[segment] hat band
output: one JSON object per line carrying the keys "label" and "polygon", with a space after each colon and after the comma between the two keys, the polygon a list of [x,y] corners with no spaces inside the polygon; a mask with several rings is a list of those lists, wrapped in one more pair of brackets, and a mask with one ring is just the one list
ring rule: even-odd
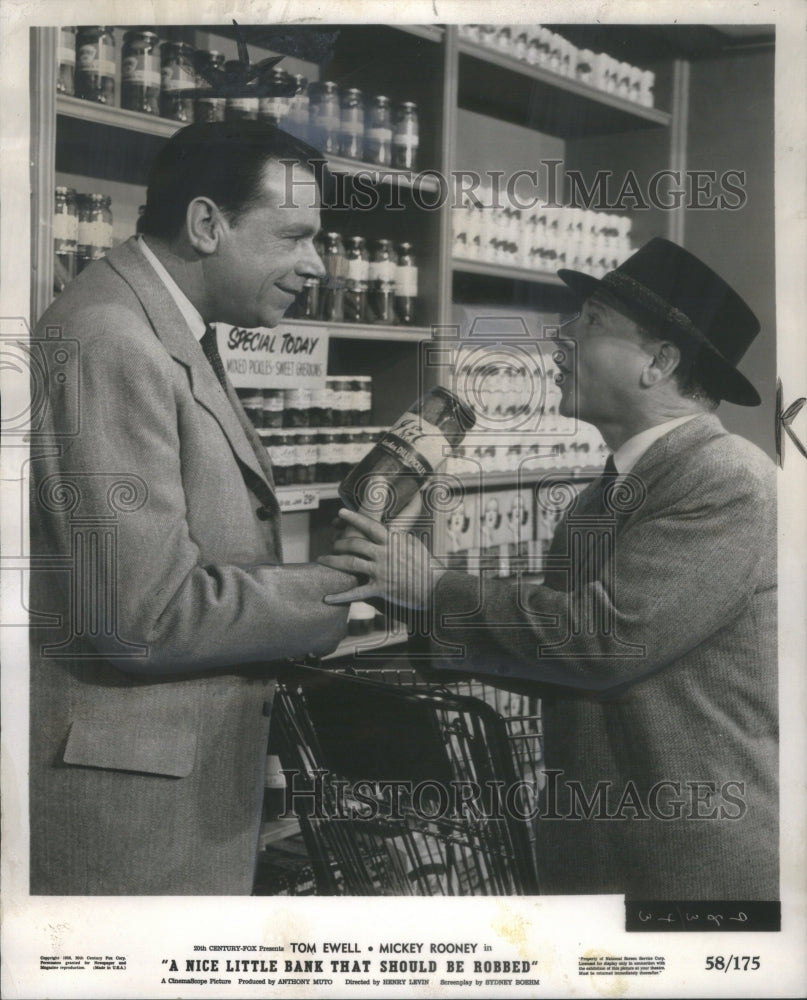
{"label": "hat band", "polygon": [[650,312],[657,318],[664,322],[675,326],[694,337],[700,342],[719,355],[723,360],[727,360],[723,354],[705,334],[695,326],[686,314],[669,303],[656,293],[627,274],[616,269],[605,275],[601,282],[603,286],[613,288],[615,292],[629,298]]}

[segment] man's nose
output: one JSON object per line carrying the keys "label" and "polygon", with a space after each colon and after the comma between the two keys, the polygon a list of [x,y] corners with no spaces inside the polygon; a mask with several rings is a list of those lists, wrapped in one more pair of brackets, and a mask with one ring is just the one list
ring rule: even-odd
{"label": "man's nose", "polygon": [[307,277],[325,278],[327,272],[312,240],[306,242],[304,250],[298,262],[297,269],[298,273]]}

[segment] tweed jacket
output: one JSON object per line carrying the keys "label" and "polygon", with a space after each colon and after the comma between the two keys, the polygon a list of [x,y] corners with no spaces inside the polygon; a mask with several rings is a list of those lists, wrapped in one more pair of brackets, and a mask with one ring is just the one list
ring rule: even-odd
{"label": "tweed jacket", "polygon": [[259,830],[268,724],[277,660],[332,650],[346,630],[346,609],[324,605],[322,595],[344,588],[351,578],[317,565],[282,566],[279,511],[268,458],[230,386],[224,391],[176,305],[137,246],[130,240],[93,265],[62,293],[38,324],[38,336],[59,334],[76,363],[68,378],[50,383],[43,426],[54,444],[32,454],[32,532],[30,756],[31,892],[37,894],[243,894],[251,891]]}
{"label": "tweed jacket", "polygon": [[709,413],[675,428],[649,448],[633,469],[635,496],[613,519],[613,550],[575,573],[565,573],[574,517],[584,518],[597,489],[590,485],[556,530],[549,556],[554,569],[543,585],[483,579],[449,570],[435,587],[432,653],[440,670],[463,670],[542,693],[546,784],[537,821],[537,863],[543,893],[623,893],[633,899],[778,899],[776,552],[775,466],[754,445],[725,431],[717,417]]}

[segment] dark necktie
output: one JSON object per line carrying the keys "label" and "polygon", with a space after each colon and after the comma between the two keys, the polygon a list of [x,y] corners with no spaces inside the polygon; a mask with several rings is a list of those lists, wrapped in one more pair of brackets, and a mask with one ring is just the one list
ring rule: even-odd
{"label": "dark necktie", "polygon": [[602,514],[611,513],[605,503],[605,496],[609,488],[618,475],[614,460],[613,455],[609,455],[600,478],[596,484],[592,494],[590,502],[586,507],[586,514]]}
{"label": "dark necktie", "polygon": [[223,363],[218,349],[216,335],[214,327],[208,324],[205,329],[205,333],[200,342],[205,355],[209,362],[213,371],[222,387],[226,390],[226,375]]}

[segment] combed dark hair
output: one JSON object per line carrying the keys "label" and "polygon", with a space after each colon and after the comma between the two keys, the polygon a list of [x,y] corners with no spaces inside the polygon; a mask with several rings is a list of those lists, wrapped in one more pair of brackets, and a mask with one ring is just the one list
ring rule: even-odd
{"label": "combed dark hair", "polygon": [[138,227],[144,234],[171,239],[179,235],[184,224],[188,205],[195,197],[209,197],[234,223],[260,195],[260,184],[266,164],[270,161],[295,161],[309,166],[325,199],[331,182],[325,158],[313,147],[267,122],[246,121],[199,123],[187,126],[174,134],[155,158],[149,175],[146,206]]}

